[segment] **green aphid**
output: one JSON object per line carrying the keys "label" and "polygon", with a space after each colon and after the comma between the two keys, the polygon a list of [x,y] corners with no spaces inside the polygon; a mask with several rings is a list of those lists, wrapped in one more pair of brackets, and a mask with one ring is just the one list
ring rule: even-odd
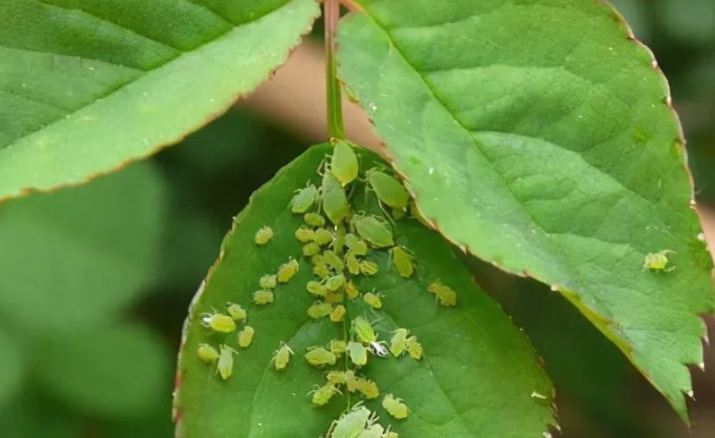
{"label": "green aphid", "polygon": [[401,399],[397,398],[392,394],[387,394],[384,398],[382,404],[383,408],[393,417],[396,419],[406,419],[409,414],[409,410],[407,406],[403,403]]}
{"label": "green aphid", "polygon": [[308,394],[313,394],[312,403],[318,406],[323,406],[327,404],[333,396],[340,393],[339,389],[331,383],[327,382],[326,384],[321,387],[317,387],[312,391]]}
{"label": "green aphid", "polygon": [[359,169],[357,157],[351,146],[345,140],[336,140],[332,157],[331,166],[331,171],[337,180],[344,186],[348,184],[357,178]]}
{"label": "green aphid", "polygon": [[329,316],[333,309],[332,304],[324,302],[320,302],[316,302],[307,309],[307,314],[314,319],[318,319]]}
{"label": "green aphid", "polygon": [[347,197],[343,188],[338,181],[330,171],[326,171],[323,176],[321,190],[322,194],[323,210],[331,222],[337,225],[343,222],[350,215],[350,207],[348,203]]}
{"label": "green aphid", "polygon": [[329,278],[331,274],[330,269],[327,264],[322,263],[324,264],[316,264],[313,268],[313,274],[319,277],[324,279]]}
{"label": "green aphid", "polygon": [[373,215],[363,216],[355,215],[351,221],[353,226],[361,238],[365,240],[373,246],[377,248],[382,248],[394,246],[394,241],[392,232],[389,224]]}
{"label": "green aphid", "polygon": [[366,319],[361,316],[357,316],[352,322],[352,332],[357,339],[358,340],[363,343],[372,343],[377,341],[377,337],[372,326]]}
{"label": "green aphid", "polygon": [[335,251],[327,250],[322,253],[323,260],[334,269],[339,272],[344,269],[344,264],[340,257],[336,255]]}
{"label": "green aphid", "polygon": [[349,249],[353,249],[359,240],[357,236],[355,234],[351,233],[347,233],[345,236],[345,246]]}
{"label": "green aphid", "polygon": [[346,256],[345,263],[347,268],[351,275],[359,275],[361,271],[360,270],[360,266],[359,261],[356,256],[352,250],[349,250]]}
{"label": "green aphid", "polygon": [[310,212],[305,214],[303,218],[305,223],[311,227],[321,227],[325,226],[326,222],[325,218],[321,214]]}
{"label": "green aphid", "polygon": [[257,245],[264,245],[271,241],[274,234],[273,229],[267,226],[264,226],[257,231],[254,237],[254,240]]}
{"label": "green aphid", "polygon": [[363,260],[359,262],[359,268],[361,273],[370,276],[377,274],[377,273],[379,269],[378,265],[374,262],[366,260]]}
{"label": "green aphid", "polygon": [[346,341],[340,340],[331,340],[330,343],[330,351],[339,356],[347,351],[347,345]]}
{"label": "green aphid", "polygon": [[220,345],[220,355],[217,366],[217,370],[222,379],[225,380],[229,379],[232,375],[233,371],[233,362],[234,364],[233,355],[238,354],[234,349],[225,345]]}
{"label": "green aphid", "polygon": [[411,255],[401,247],[395,247],[391,249],[391,255],[393,264],[401,277],[406,278],[411,277],[414,273],[414,265]]}
{"label": "green aphid", "polygon": [[265,275],[260,278],[259,282],[259,286],[263,289],[272,289],[276,287],[277,285],[277,275]]}
{"label": "green aphid", "polygon": [[246,310],[239,305],[234,303],[228,302],[227,305],[227,311],[230,317],[235,321],[243,321],[247,318],[247,314]]}
{"label": "green aphid", "polygon": [[302,251],[303,255],[306,257],[312,257],[320,253],[321,249],[319,245],[315,242],[310,242],[303,246]]}
{"label": "green aphid", "polygon": [[327,290],[333,292],[337,291],[344,286],[346,280],[343,274],[338,274],[327,279],[325,286]]}
{"label": "green aphid", "polygon": [[315,230],[314,238],[314,242],[319,245],[323,246],[327,245],[333,241],[333,234],[328,230],[324,228],[319,228]]}
{"label": "green aphid", "polygon": [[347,346],[350,358],[350,359],[356,366],[360,367],[366,365],[367,361],[367,350],[362,343],[358,342],[350,341]]}
{"label": "green aphid", "polygon": [[360,293],[356,287],[352,282],[347,282],[345,285],[345,292],[349,299],[353,300],[358,297]]}
{"label": "green aphid", "polygon": [[357,438],[364,430],[368,425],[372,412],[362,405],[356,405],[352,410],[344,415],[333,423],[330,430],[327,435],[329,438]]}
{"label": "green aphid", "polygon": [[333,353],[321,347],[311,347],[305,355],[305,359],[307,360],[310,365],[317,367],[322,367],[335,365],[337,360],[337,356]]}
{"label": "green aphid", "polygon": [[332,311],[330,315],[330,318],[332,322],[339,322],[343,321],[343,319],[346,313],[346,308],[342,305],[337,305]]}
{"label": "green aphid", "polygon": [[378,397],[380,393],[377,384],[373,381],[368,379],[362,378],[357,378],[357,384],[356,382],[357,389],[366,399],[370,400]]}
{"label": "green aphid", "polygon": [[379,309],[382,308],[383,304],[381,300],[381,298],[379,294],[375,294],[370,292],[371,293],[364,293],[363,298],[364,302],[370,306],[375,309]]}
{"label": "green aphid", "polygon": [[280,348],[276,351],[274,356],[271,361],[274,365],[274,368],[278,371],[285,369],[289,363],[290,359],[290,356],[294,354],[291,348],[285,343],[281,343]]}
{"label": "green aphid", "polygon": [[330,371],[326,376],[326,380],[332,384],[336,386],[342,385],[347,383],[346,377],[346,373],[345,372],[337,371]]}
{"label": "green aphid", "polygon": [[320,264],[326,264],[324,257],[320,254],[319,254],[310,258],[310,261],[313,266],[316,266]]}
{"label": "green aphid", "polygon": [[675,254],[675,252],[671,250],[663,250],[656,253],[651,253],[646,255],[643,266],[643,270],[648,270],[654,272],[669,272],[673,271],[676,267],[668,267],[669,263],[668,254]]}
{"label": "green aphid", "polygon": [[383,438],[385,431],[381,425],[377,424],[374,424],[369,426],[359,434],[357,438]]}
{"label": "green aphid", "polygon": [[236,325],[234,321],[230,316],[214,312],[215,313],[206,313],[201,315],[201,319],[202,325],[220,333],[231,333],[236,329]]}
{"label": "green aphid", "polygon": [[418,340],[416,336],[412,336],[407,339],[406,344],[406,348],[411,357],[416,360],[421,360],[424,351],[422,344]]}
{"label": "green aphid", "polygon": [[259,290],[254,292],[253,298],[253,302],[258,305],[266,305],[272,303],[274,300],[274,296],[273,291],[269,290]]}
{"label": "green aphid", "polygon": [[392,208],[400,209],[407,208],[409,201],[409,194],[401,183],[393,177],[374,169],[371,169],[366,172],[366,179],[377,195],[380,201]]}
{"label": "green aphid", "polygon": [[294,234],[295,234],[296,239],[303,243],[305,243],[312,242],[314,238],[314,231],[308,228],[302,227],[301,227],[296,230]]}
{"label": "green aphid", "polygon": [[399,328],[395,331],[391,341],[390,350],[394,357],[399,357],[405,353],[407,346],[407,339],[409,335],[409,330],[403,328]]}
{"label": "green aphid", "polygon": [[309,281],[306,285],[306,290],[312,295],[316,297],[325,297],[327,289],[324,285],[319,282],[315,281]]}
{"label": "green aphid", "polygon": [[219,352],[215,348],[210,345],[205,343],[202,343],[198,345],[197,354],[200,360],[207,363],[212,364],[216,362],[219,358]]}
{"label": "green aphid", "polygon": [[449,287],[443,284],[440,280],[437,280],[428,286],[428,291],[434,294],[437,300],[440,305],[445,307],[456,306],[457,300],[457,296],[456,292]]}
{"label": "green aphid", "polygon": [[255,331],[251,326],[245,326],[238,334],[238,343],[241,348],[248,348],[252,343]]}
{"label": "green aphid", "polygon": [[364,240],[359,240],[354,246],[351,250],[356,256],[364,256],[367,254],[368,248],[367,244]]}
{"label": "green aphid", "polygon": [[291,210],[293,213],[300,214],[304,213],[313,206],[318,192],[317,188],[311,183],[306,187],[297,191],[297,194],[292,198],[291,205]]}
{"label": "green aphid", "polygon": [[280,266],[277,275],[277,279],[279,283],[285,283],[289,281],[299,270],[299,264],[296,260],[291,258],[288,262]]}

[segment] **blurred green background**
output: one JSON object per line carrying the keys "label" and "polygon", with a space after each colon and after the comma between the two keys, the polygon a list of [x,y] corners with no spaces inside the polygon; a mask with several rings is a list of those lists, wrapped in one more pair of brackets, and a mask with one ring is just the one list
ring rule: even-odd
{"label": "blurred green background", "polygon": [[[170,415],[175,361],[183,319],[192,296],[218,252],[220,240],[253,191],[308,146],[301,133],[271,125],[245,109],[235,109],[176,146],[152,158],[78,188],[8,202],[0,207],[0,436],[10,438],[144,438],[168,438],[174,436]],[[559,406],[566,436],[576,438],[599,437],[675,438],[686,435],[687,429],[609,343],[558,296],[529,281],[502,275],[469,259],[482,284],[498,299],[533,339],[559,389]],[[700,202],[715,204],[715,0],[619,0],[613,2],[631,24],[637,36],[652,48],[668,78],[687,134],[689,155]],[[696,377],[702,388],[693,414],[694,436],[715,436],[715,379],[700,374]]]}

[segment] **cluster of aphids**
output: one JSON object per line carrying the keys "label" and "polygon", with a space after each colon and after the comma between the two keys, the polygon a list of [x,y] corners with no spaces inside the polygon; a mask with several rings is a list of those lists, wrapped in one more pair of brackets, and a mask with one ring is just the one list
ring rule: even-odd
{"label": "cluster of aphids", "polygon": [[[304,354],[305,360],[312,366],[326,371],[324,384],[315,388],[310,394],[312,403],[317,406],[326,405],[341,389],[369,400],[378,398],[380,393],[377,383],[358,374],[360,368],[366,365],[370,354],[383,358],[399,358],[407,353],[413,360],[422,360],[423,348],[416,336],[411,336],[408,328],[397,328],[393,333],[389,344],[379,339],[368,316],[357,316],[346,322],[348,300],[361,300],[374,309],[382,309],[384,295],[374,291],[361,293],[352,280],[359,276],[372,276],[378,273],[379,265],[365,258],[372,251],[389,251],[392,266],[401,278],[411,278],[416,272],[414,260],[408,249],[394,245],[393,222],[405,216],[410,204],[409,195],[401,183],[391,175],[376,168],[368,169],[360,181],[375,194],[383,213],[382,217],[354,212],[350,205],[348,191],[358,179],[359,166],[357,157],[350,144],[336,140],[333,155],[318,168],[323,180],[319,188],[311,183],[296,192],[289,206],[293,214],[301,215],[304,223],[293,233],[302,246],[302,254],[310,263],[315,278],[305,284],[306,291],[315,299],[306,314],[313,319],[329,318],[332,322],[345,325],[348,338],[331,340],[329,345],[309,347]],[[398,434],[377,424],[377,415],[358,403],[332,425],[326,436],[330,438],[398,438]],[[254,305],[268,305],[274,301],[273,289],[280,283],[287,283],[299,269],[299,263],[293,258],[279,267],[277,274],[262,276],[253,298]],[[246,312],[239,304],[227,303],[227,314],[215,313],[203,315],[203,324],[214,331],[231,333],[248,318]],[[198,354],[201,359],[216,366],[221,377],[226,380],[231,376],[235,349],[223,344],[218,350],[206,344],[200,344]],[[427,288],[441,306],[456,306],[457,295],[452,289],[437,280]],[[382,406],[395,419],[404,420],[410,415],[407,405],[390,393],[383,397]],[[270,363],[277,372],[289,366],[293,350],[282,342]],[[238,335],[237,343],[242,349],[250,346],[254,332],[250,326],[245,325]],[[255,243],[260,246],[268,244],[274,235],[271,228],[263,227],[255,234]],[[344,354],[346,359],[342,370],[326,370],[335,366]]]}

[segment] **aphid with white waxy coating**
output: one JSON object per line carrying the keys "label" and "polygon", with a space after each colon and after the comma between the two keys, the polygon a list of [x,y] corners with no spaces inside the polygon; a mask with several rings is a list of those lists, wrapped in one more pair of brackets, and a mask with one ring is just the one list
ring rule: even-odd
{"label": "aphid with white waxy coating", "polygon": [[428,291],[434,294],[439,304],[446,307],[452,306],[456,306],[457,300],[457,294],[449,287],[443,284],[440,280],[437,280],[428,286]]}
{"label": "aphid with white waxy coating", "polygon": [[407,251],[400,247],[395,247],[391,249],[391,255],[393,264],[401,277],[406,278],[411,277],[414,273],[414,265],[411,257]]}
{"label": "aphid with white waxy coating", "polygon": [[238,334],[238,343],[241,348],[248,348],[252,343],[255,331],[251,326],[245,326]]}
{"label": "aphid with white waxy coating", "polygon": [[308,394],[313,394],[312,400],[313,404],[319,406],[323,406],[328,403],[333,396],[340,393],[339,389],[331,383],[327,382],[326,384],[321,387],[317,387],[312,391]]}
{"label": "aphid with white waxy coating", "polygon": [[394,239],[389,224],[373,215],[364,216],[356,215],[351,219],[351,224],[357,232],[361,238],[367,241],[373,246],[377,248],[382,248],[394,246]]}
{"label": "aphid with white waxy coating", "polygon": [[347,253],[345,261],[347,268],[351,275],[360,275],[360,266],[359,261],[351,249]]}
{"label": "aphid with white waxy coating", "polygon": [[340,340],[331,340],[330,343],[330,351],[339,356],[347,351],[347,345],[346,341]]}
{"label": "aphid with white waxy coating", "polygon": [[339,419],[334,422],[331,427],[327,436],[331,438],[357,438],[360,433],[366,428],[372,414],[367,408],[361,405],[356,405],[351,411],[345,414]]}
{"label": "aphid with white waxy coating", "polygon": [[227,380],[232,376],[233,370],[233,355],[238,353],[234,349],[225,345],[220,345],[220,356],[218,360],[217,370],[220,375],[222,379]]}
{"label": "aphid with white waxy coating", "polygon": [[254,292],[253,298],[253,302],[258,305],[266,305],[272,303],[274,299],[273,291],[269,290],[259,290]]}
{"label": "aphid with white waxy coating", "polygon": [[357,438],[382,438],[384,433],[384,428],[378,424],[374,424],[369,426],[359,434]]}
{"label": "aphid with white waxy coating", "polygon": [[291,258],[288,262],[280,266],[279,271],[278,269],[277,279],[279,283],[285,283],[289,281],[299,270],[299,265],[296,260]]}
{"label": "aphid with white waxy coating", "polygon": [[345,283],[345,279],[344,275],[340,274],[328,278],[325,284],[326,290],[334,292],[340,289]]}
{"label": "aphid with white waxy coating", "polygon": [[322,227],[326,224],[325,218],[321,215],[317,213],[309,212],[304,215],[304,222],[308,225],[312,227]]}
{"label": "aphid with white waxy coating", "polygon": [[379,397],[379,389],[377,385],[374,381],[363,378],[357,378],[357,390],[367,399],[373,399]]}
{"label": "aphid with white waxy coating", "polygon": [[391,341],[390,350],[394,357],[400,357],[406,351],[407,345],[407,339],[409,335],[409,330],[403,328],[399,328],[395,331]]}
{"label": "aphid with white waxy coating", "polygon": [[332,311],[332,304],[324,302],[316,302],[307,309],[307,313],[311,318],[316,319],[322,318],[328,316]]}
{"label": "aphid with white waxy coating", "polygon": [[382,438],[399,438],[399,434],[396,432],[389,430],[389,427],[388,429],[385,433]]}
{"label": "aphid with white waxy coating", "polygon": [[322,253],[323,260],[334,269],[339,272],[343,270],[344,266],[343,262],[340,258],[333,250],[327,250]]}
{"label": "aphid with white waxy coating", "polygon": [[355,341],[350,341],[347,347],[350,358],[353,363],[357,366],[364,366],[367,362],[367,351],[363,344]]}
{"label": "aphid with white waxy coating", "polygon": [[306,290],[312,295],[318,297],[325,297],[327,289],[324,285],[316,281],[309,281],[306,285]]}
{"label": "aphid with white waxy coating", "polygon": [[297,240],[298,240],[303,243],[307,243],[312,241],[314,238],[314,231],[310,229],[303,227],[301,227],[296,230],[294,234]]}
{"label": "aphid with white waxy coating", "polygon": [[356,155],[351,146],[346,141],[337,139],[335,143],[330,170],[338,181],[344,186],[355,180],[358,175],[359,167]]}
{"label": "aphid with white waxy coating", "polygon": [[259,229],[254,236],[254,240],[257,245],[264,245],[271,241],[273,237],[273,231],[269,226],[264,226]]}
{"label": "aphid with white waxy coating", "polygon": [[357,316],[352,322],[351,330],[354,335],[360,342],[365,343],[377,342],[377,337],[372,326],[366,319],[361,316]]}
{"label": "aphid with white waxy coating", "polygon": [[210,345],[205,343],[201,343],[198,347],[197,352],[199,359],[207,363],[212,363],[216,362],[219,358],[219,352],[215,348]]}
{"label": "aphid with white waxy coating", "polygon": [[669,261],[668,254],[677,254],[671,250],[663,250],[656,253],[651,253],[646,255],[643,266],[643,270],[648,270],[654,272],[669,272],[673,271],[676,267],[668,267]]}
{"label": "aphid with white waxy coating", "polygon": [[330,319],[334,322],[338,322],[342,321],[346,313],[346,308],[342,305],[337,305],[332,311],[330,315]]}
{"label": "aphid with white waxy coating", "polygon": [[331,222],[336,225],[345,220],[350,215],[350,207],[344,190],[340,183],[330,171],[326,171],[323,175],[321,190],[322,203],[324,212]]}
{"label": "aphid with white waxy coating", "polygon": [[370,292],[371,293],[366,293],[363,295],[363,299],[365,303],[376,309],[380,309],[383,305],[379,294],[375,294]]}
{"label": "aphid with white waxy coating", "polygon": [[305,257],[312,257],[320,253],[321,249],[319,245],[315,242],[312,242],[308,243],[302,247],[302,252]]}
{"label": "aphid with white waxy coating", "polygon": [[329,351],[322,347],[310,347],[306,354],[305,353],[305,358],[310,365],[318,367],[330,366],[335,365],[337,360],[337,356],[333,352]]}
{"label": "aphid with white waxy coating", "polygon": [[276,287],[277,285],[277,275],[263,275],[259,280],[259,286],[263,289],[272,289]]}
{"label": "aphid with white waxy coating", "polygon": [[359,296],[359,292],[355,285],[351,282],[347,282],[345,285],[345,291],[348,298],[352,300],[353,299],[357,298]]}
{"label": "aphid with white waxy coating", "polygon": [[366,172],[366,179],[378,197],[380,201],[392,208],[401,209],[408,207],[409,195],[403,185],[393,177],[386,174],[375,169],[371,169]]}
{"label": "aphid with white waxy coating", "polygon": [[325,246],[333,241],[333,234],[328,230],[324,228],[319,228],[315,230],[314,239],[313,239],[315,243],[321,246]]}
{"label": "aphid with white waxy coating", "polygon": [[292,198],[291,203],[291,210],[293,213],[300,214],[305,213],[308,209],[312,207],[315,201],[318,191],[316,187],[312,183],[302,189],[298,190],[296,195]]}
{"label": "aphid with white waxy coating", "polygon": [[206,313],[201,315],[201,319],[202,325],[211,329],[217,332],[224,333],[231,333],[236,329],[236,325],[234,321],[230,316],[214,312],[215,313]]}
{"label": "aphid with white waxy coating", "polygon": [[366,275],[371,276],[376,274],[380,270],[379,269],[378,265],[374,262],[366,260],[363,260],[359,262],[359,266],[360,272]]}
{"label": "aphid with white waxy coating", "polygon": [[239,305],[234,303],[228,302],[227,305],[227,311],[230,317],[235,321],[243,321],[247,319],[247,314],[246,310]]}
{"label": "aphid with white waxy coating", "polygon": [[278,371],[282,370],[286,368],[290,360],[290,356],[294,354],[291,348],[285,343],[281,343],[280,348],[276,351],[274,356],[271,361],[274,365],[274,368]]}
{"label": "aphid with white waxy coating", "polygon": [[411,357],[416,360],[421,360],[423,353],[423,348],[421,344],[418,340],[416,336],[410,336],[406,341],[406,348]]}
{"label": "aphid with white waxy coating", "polygon": [[382,405],[385,410],[393,417],[397,419],[403,419],[407,418],[409,414],[409,410],[407,406],[403,403],[401,399],[397,398],[392,394],[387,394],[382,401]]}

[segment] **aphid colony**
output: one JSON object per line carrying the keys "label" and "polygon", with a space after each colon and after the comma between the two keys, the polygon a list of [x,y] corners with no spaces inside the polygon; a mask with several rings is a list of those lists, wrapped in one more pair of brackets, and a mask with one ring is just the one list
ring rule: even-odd
{"label": "aphid colony", "polygon": [[[311,183],[296,192],[289,205],[291,212],[302,217],[302,223],[293,234],[302,246],[302,255],[310,264],[314,278],[306,283],[305,290],[315,301],[305,310],[308,317],[315,320],[329,318],[332,323],[345,324],[347,339],[332,339],[328,345],[307,347],[303,357],[310,366],[324,370],[325,382],[308,393],[313,406],[327,405],[333,397],[346,391],[368,400],[378,399],[380,395],[378,384],[359,374],[359,370],[367,364],[370,356],[399,358],[406,354],[413,360],[421,360],[425,350],[408,328],[398,328],[391,333],[390,343],[380,339],[369,317],[360,315],[350,317],[346,307],[349,301],[360,300],[371,309],[380,310],[389,295],[375,290],[361,292],[353,281],[360,276],[374,276],[380,272],[380,265],[367,258],[372,251],[388,250],[391,266],[400,277],[406,279],[415,275],[416,269],[412,254],[407,248],[396,246],[393,231],[394,222],[405,216],[410,203],[409,194],[398,180],[381,170],[374,168],[366,171],[364,179],[358,179],[359,166],[356,154],[347,142],[337,140],[332,157],[320,165],[318,173],[322,178],[320,188]],[[398,434],[377,424],[377,415],[358,402],[331,426],[325,438],[398,438]],[[235,341],[239,348],[247,349],[253,341],[255,330],[246,324],[248,313],[238,304],[228,302],[225,314],[215,312],[202,315],[202,324],[219,334],[230,334],[238,330]],[[253,293],[253,305],[262,306],[273,304],[275,287],[290,281],[300,269],[300,263],[294,258],[290,258],[272,274],[263,275],[258,281],[259,289]],[[231,337],[217,349],[207,344],[199,344],[198,355],[201,360],[216,365],[217,373],[224,379],[230,378],[233,371],[233,356],[238,353],[231,345]],[[374,193],[384,216],[354,212],[349,202],[348,188],[351,195],[356,187],[347,187],[356,180],[364,184],[365,194]],[[410,410],[403,401],[390,393],[382,398],[381,405],[389,415],[398,420],[407,419]],[[440,306],[456,306],[457,293],[437,279],[428,288]],[[287,369],[295,352],[286,344],[281,342],[269,364],[277,372]],[[255,232],[254,241],[258,248],[270,244],[275,232],[267,225]]]}

